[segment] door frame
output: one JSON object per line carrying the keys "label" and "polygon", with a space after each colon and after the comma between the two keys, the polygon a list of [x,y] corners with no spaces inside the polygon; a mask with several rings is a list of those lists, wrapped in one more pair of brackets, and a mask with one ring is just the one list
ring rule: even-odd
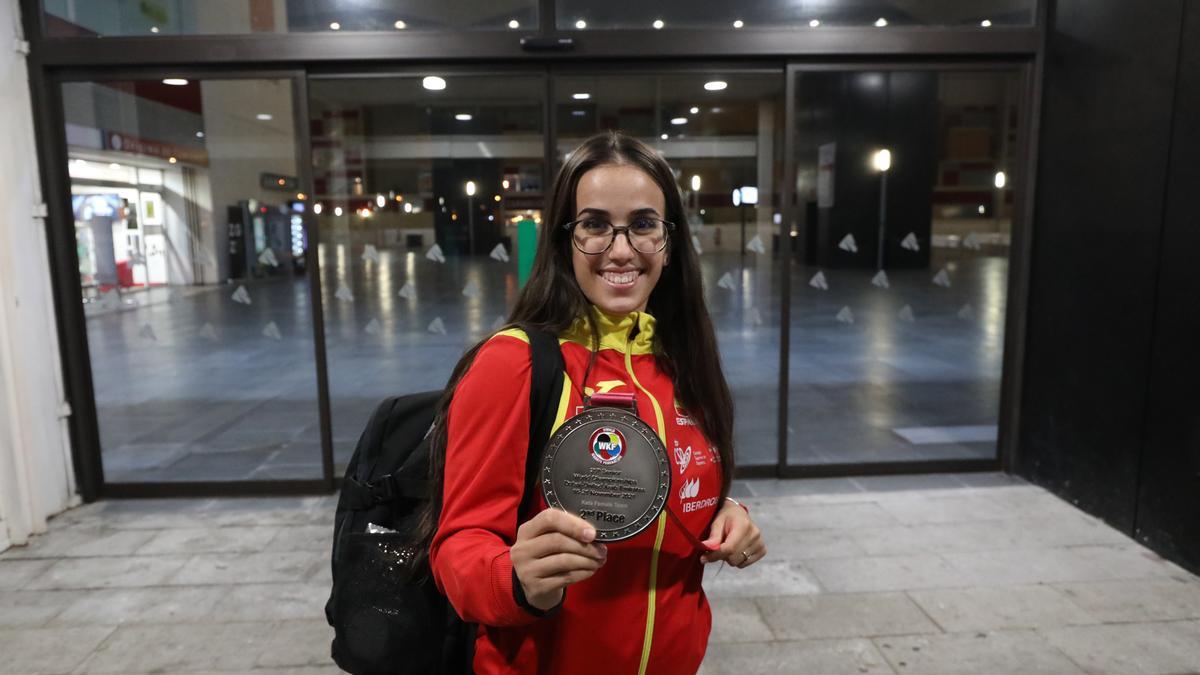
{"label": "door frame", "polygon": [[[1017,138],[1010,175],[1014,191],[1012,232],[1009,250],[1004,347],[1001,376],[997,452],[993,458],[811,464],[793,464],[788,461],[788,440],[786,432],[780,434],[776,478],[802,478],[996,471],[1012,467],[1017,437],[1017,416],[1023,355],[1015,346],[1024,343],[1032,217],[1031,207],[1034,187],[1033,137],[1030,126],[1040,88],[1038,64],[1030,59],[995,59],[989,60],[850,61],[824,62],[793,60],[787,65],[787,126],[785,131],[784,206],[782,237],[799,222],[795,191],[796,167],[796,131],[794,123],[797,104],[796,78],[801,74],[815,72],[908,71],[941,72],[1007,72],[1016,74],[1021,98],[1017,103]],[[780,426],[786,429],[790,351],[791,268],[789,255],[783,271],[780,370]]]}
{"label": "door frame", "polygon": [[41,166],[50,216],[47,220],[51,249],[60,253],[55,258],[57,312],[64,341],[63,352],[69,355],[67,374],[73,401],[71,421],[74,460],[79,488],[85,502],[101,498],[186,497],[264,495],[298,495],[332,491],[336,486],[333,462],[323,313],[319,290],[319,269],[315,261],[319,235],[312,215],[306,211],[302,216],[309,244],[305,269],[311,305],[322,475],[309,479],[221,481],[111,482],[105,480],[97,409],[78,266],[72,258],[75,249],[64,110],[62,106],[62,85],[77,82],[156,80],[179,76],[193,81],[218,80],[287,80],[291,85],[297,173],[301,192],[312,195],[311,145],[309,140],[307,78],[303,69],[226,69],[205,67],[60,69],[49,74],[33,88],[43,111],[50,111],[47,120],[38,115],[39,137],[43,139]]}

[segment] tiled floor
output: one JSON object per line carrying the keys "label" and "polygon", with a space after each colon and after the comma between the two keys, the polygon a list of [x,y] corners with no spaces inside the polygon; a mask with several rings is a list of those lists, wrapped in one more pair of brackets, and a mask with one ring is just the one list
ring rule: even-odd
{"label": "tiled floor", "polygon": [[[86,306],[88,337],[106,477],[112,481],[152,481],[320,478],[321,468],[313,321],[308,282],[304,277],[285,276],[200,288],[157,289],[107,297]],[[788,447],[790,463],[863,462],[995,457],[1008,261],[1004,249],[985,253],[936,248],[929,269],[890,269],[887,289],[873,284],[871,269],[820,269],[796,263],[792,269]],[[487,335],[516,298],[515,262],[451,257],[444,263],[429,261],[419,250],[379,249],[376,261],[363,261],[363,245],[333,242],[322,247],[324,316],[334,449],[339,461],[347,458],[373,407],[385,396],[441,388],[465,346]],[[776,462],[782,281],[774,256],[708,252],[701,258],[709,305],[737,410],[736,438],[741,465]],[[944,267],[952,286],[936,285],[931,278]],[[809,283],[819,271],[825,280],[823,290]]]}
{"label": "tiled floor", "polygon": [[[770,557],[746,570],[709,567],[705,585],[716,614],[703,674],[805,673],[814,675],[1055,674],[1162,675],[1200,672],[1200,580],[1039,488],[995,474],[802,481],[748,481],[736,485],[769,537]],[[334,498],[301,498],[100,502],[53,518],[50,533],[0,555],[0,673],[336,673],[328,659],[330,632],[321,614],[329,580],[327,552]]]}

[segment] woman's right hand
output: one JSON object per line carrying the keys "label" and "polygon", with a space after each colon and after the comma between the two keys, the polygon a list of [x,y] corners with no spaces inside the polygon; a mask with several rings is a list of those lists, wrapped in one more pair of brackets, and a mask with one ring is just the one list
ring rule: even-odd
{"label": "woman's right hand", "polygon": [[596,534],[594,527],[582,518],[557,509],[546,509],[518,527],[517,538],[510,551],[513,568],[529,603],[540,610],[548,610],[558,604],[566,587],[590,577],[605,563],[608,548],[603,544],[594,542]]}

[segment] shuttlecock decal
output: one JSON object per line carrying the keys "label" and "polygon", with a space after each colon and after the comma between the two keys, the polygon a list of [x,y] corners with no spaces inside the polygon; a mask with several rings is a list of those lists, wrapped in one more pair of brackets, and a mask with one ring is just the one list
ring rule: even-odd
{"label": "shuttlecock decal", "polygon": [[838,248],[853,253],[857,253],[858,249],[856,241],[852,234],[848,234],[838,243]]}
{"label": "shuttlecock decal", "polygon": [[809,281],[809,286],[821,290],[826,291],[829,289],[826,277],[822,271],[818,271]]}
{"label": "shuttlecock decal", "polygon": [[510,257],[503,244],[498,244],[489,252],[489,257],[494,260],[502,262],[510,262]]}
{"label": "shuttlecock decal", "polygon": [[251,297],[245,286],[239,286],[231,296],[232,300],[241,304],[249,305],[252,304]]}
{"label": "shuttlecock decal", "polygon": [[271,339],[278,341],[282,341],[282,335],[277,325],[273,320],[266,325],[262,331],[262,335]]}
{"label": "shuttlecock decal", "polygon": [[917,252],[921,249],[915,233],[910,232],[901,242],[901,247],[908,250]]}
{"label": "shuttlecock decal", "polygon": [[279,267],[279,262],[272,249],[268,248],[263,250],[261,254],[258,256],[258,260],[261,264],[273,267]]}
{"label": "shuttlecock decal", "polygon": [[380,334],[382,330],[382,326],[378,319],[372,318],[370,322],[368,322],[364,328],[364,332],[372,336]]}
{"label": "shuttlecock decal", "polygon": [[425,257],[429,260],[439,263],[445,263],[446,259],[439,244],[435,244],[426,252]]}
{"label": "shuttlecock decal", "polygon": [[933,277],[932,282],[936,285],[947,288],[951,287],[951,282],[947,269],[943,268]]}
{"label": "shuttlecock decal", "polygon": [[355,299],[353,293],[345,283],[346,282],[340,282],[335,294],[335,297],[342,302],[353,303]]}
{"label": "shuttlecock decal", "polygon": [[765,253],[765,248],[762,240],[759,235],[755,235],[746,245],[746,249],[757,254],[761,254]]}
{"label": "shuttlecock decal", "polygon": [[410,300],[416,298],[416,292],[414,284],[410,281],[406,281],[399,291],[397,296]]}
{"label": "shuttlecock decal", "polygon": [[888,276],[884,270],[880,270],[871,280],[872,285],[880,288],[887,289],[890,287]]}
{"label": "shuttlecock decal", "polygon": [[717,286],[732,291],[736,290],[736,283],[731,272],[727,272],[718,280]]}
{"label": "shuttlecock decal", "polygon": [[854,324],[854,318],[852,310],[848,306],[844,306],[839,312],[836,317],[836,320],[842,323],[849,324]]}
{"label": "shuttlecock decal", "polygon": [[446,336],[447,332],[443,321],[441,317],[437,317],[427,326],[427,331],[430,333]]}
{"label": "shuttlecock decal", "polygon": [[915,321],[915,317],[911,306],[906,304],[900,311],[898,315],[900,319],[911,323]]}
{"label": "shuttlecock decal", "polygon": [[379,254],[376,246],[367,243],[361,256],[361,260],[377,263],[379,262]]}

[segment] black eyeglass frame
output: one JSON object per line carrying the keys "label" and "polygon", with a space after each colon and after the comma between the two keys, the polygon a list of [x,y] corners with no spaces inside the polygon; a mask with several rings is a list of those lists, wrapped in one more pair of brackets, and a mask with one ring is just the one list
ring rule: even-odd
{"label": "black eyeglass frame", "polygon": [[662,246],[652,252],[642,251],[634,245],[629,225],[619,227],[609,222],[612,232],[608,245],[599,252],[591,252],[583,250],[573,236],[573,230],[575,226],[582,222],[599,219],[594,217],[580,218],[563,224],[562,228],[571,233],[570,238],[573,246],[582,253],[586,255],[602,255],[612,248],[618,235],[624,233],[631,248],[641,254],[650,255],[662,252],[667,246],[676,227],[676,223],[652,216],[639,216],[637,217],[656,220],[662,223],[665,227],[667,235],[663,240]]}

